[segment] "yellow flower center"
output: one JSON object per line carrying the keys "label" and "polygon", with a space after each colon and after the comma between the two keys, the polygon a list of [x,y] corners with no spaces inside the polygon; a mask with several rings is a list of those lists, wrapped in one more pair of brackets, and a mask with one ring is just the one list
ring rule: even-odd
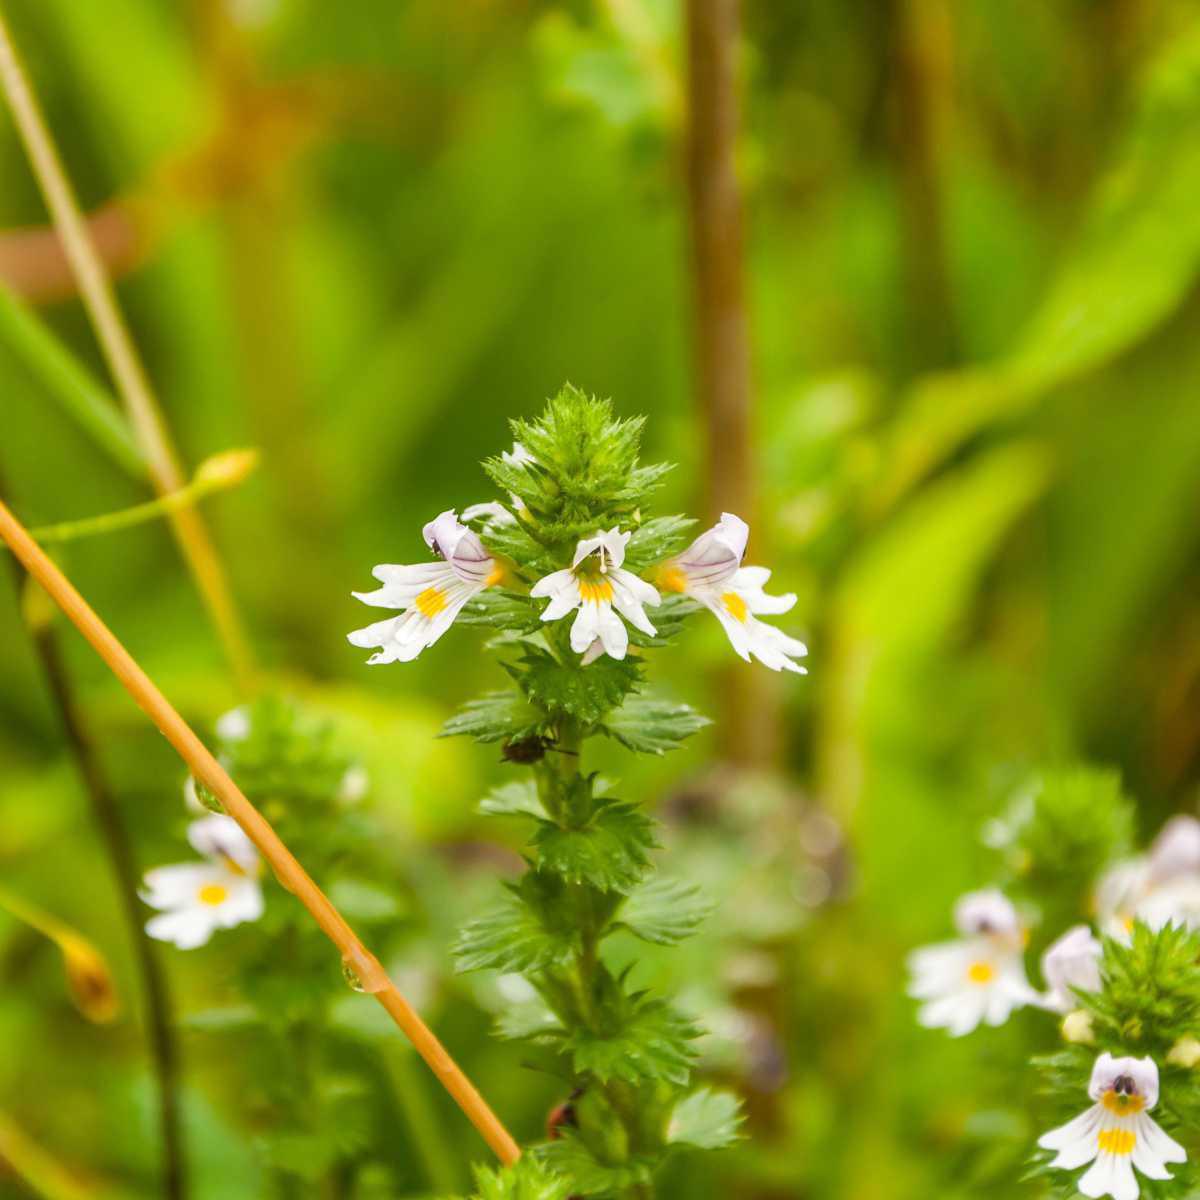
{"label": "yellow flower center", "polygon": [[967,979],[974,984],[982,985],[990,983],[995,978],[995,968],[991,963],[984,961],[977,961],[970,964],[967,971]]}
{"label": "yellow flower center", "polygon": [[748,612],[745,600],[738,594],[734,592],[726,592],[721,597],[723,605],[732,617],[741,623],[745,623]]}
{"label": "yellow flower center", "polygon": [[579,585],[581,600],[585,603],[593,603],[598,604],[604,601],[611,601],[613,597],[613,591],[611,583],[607,579],[597,578],[595,579],[579,579]]}
{"label": "yellow flower center", "polygon": [[1132,1153],[1136,1143],[1136,1136],[1133,1131],[1120,1128],[1102,1129],[1097,1135],[1098,1147],[1101,1152],[1107,1152],[1115,1155],[1126,1156]]}
{"label": "yellow flower center", "polygon": [[498,564],[496,564],[486,579],[484,585],[486,587],[490,587],[502,581],[505,576],[505,570]]}
{"label": "yellow flower center", "polygon": [[1101,1102],[1108,1111],[1118,1115],[1130,1115],[1140,1112],[1146,1104],[1143,1097],[1109,1090],[1102,1095]]}
{"label": "yellow flower center", "polygon": [[196,895],[201,903],[211,906],[219,906],[227,900],[229,894],[227,889],[221,884],[210,883],[202,886]]}
{"label": "yellow flower center", "polygon": [[445,594],[439,587],[433,586],[421,592],[415,599],[415,604],[419,612],[428,619],[432,619],[445,608],[447,603]]}
{"label": "yellow flower center", "polygon": [[687,589],[687,576],[683,569],[677,566],[663,566],[657,573],[656,579],[661,590],[679,593],[684,593]]}

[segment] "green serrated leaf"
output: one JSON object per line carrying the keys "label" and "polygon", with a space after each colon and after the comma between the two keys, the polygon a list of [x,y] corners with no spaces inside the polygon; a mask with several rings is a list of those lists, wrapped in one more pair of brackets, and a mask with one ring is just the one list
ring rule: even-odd
{"label": "green serrated leaf", "polygon": [[550,1040],[561,1036],[564,1028],[558,1018],[540,999],[510,1006],[497,1017],[495,1025],[496,1035],[506,1040]]}
{"label": "green serrated leaf", "polygon": [[528,816],[543,820],[548,819],[548,815],[538,795],[536,785],[530,780],[510,782],[493,789],[482,799],[477,809],[482,815],[497,816]]}
{"label": "green serrated leaf", "polygon": [[668,593],[662,596],[660,605],[652,609],[650,615],[656,632],[653,636],[631,626],[629,632],[631,645],[646,648],[659,648],[670,644],[680,633],[687,618],[700,610],[700,604],[684,595]]}
{"label": "green serrated leaf", "polygon": [[630,895],[619,911],[620,924],[642,940],[663,945],[675,944],[691,936],[712,911],[714,905],[697,887],[679,880],[654,878],[645,882]]}
{"label": "green serrated leaf", "polygon": [[627,570],[639,572],[670,557],[685,548],[688,543],[690,530],[696,525],[695,519],[677,515],[652,518],[634,531],[627,545],[624,565]]}
{"label": "green serrated leaf", "polygon": [[588,824],[578,828],[564,828],[552,822],[540,821],[533,839],[539,869],[554,873],[569,883],[587,883],[600,890],[626,892],[639,882],[650,864],[649,852],[657,845],[654,836],[654,822],[635,805],[610,798],[598,799]]}
{"label": "green serrated leaf", "polygon": [[688,1145],[703,1149],[718,1149],[732,1144],[740,1138],[739,1129],[744,1119],[739,1098],[731,1093],[702,1088],[681,1100],[675,1107],[668,1126],[667,1141],[673,1144]]}
{"label": "green serrated leaf", "polygon": [[570,1031],[563,1044],[577,1073],[594,1075],[603,1082],[616,1078],[627,1082],[662,1081],[682,1086],[687,1083],[695,1056],[693,1042],[699,1032],[692,1023],[666,1003],[641,994],[629,997],[615,1027],[600,1034],[584,1027]]}
{"label": "green serrated leaf", "polygon": [[575,663],[561,664],[552,655],[534,647],[527,647],[514,673],[531,702],[553,714],[567,714],[588,725],[593,724],[619,705],[641,681],[641,665],[632,659],[617,660],[604,656],[584,668]]}
{"label": "green serrated leaf", "polygon": [[484,626],[495,630],[522,634],[532,632],[541,626],[540,616],[534,600],[525,594],[491,588],[481,593],[464,607],[457,619],[459,624]]}
{"label": "green serrated leaf", "polygon": [[476,1195],[475,1200],[566,1200],[572,1189],[568,1178],[556,1170],[552,1162],[527,1153],[512,1166],[500,1168],[477,1167],[475,1171]]}
{"label": "green serrated leaf", "polygon": [[452,950],[457,971],[464,972],[482,969],[523,972],[541,969],[569,961],[574,950],[574,939],[547,930],[532,910],[516,895],[509,895],[497,909],[468,923],[463,929]]}
{"label": "green serrated leaf", "polygon": [[536,1153],[547,1165],[571,1181],[572,1194],[586,1197],[608,1197],[626,1194],[629,1189],[650,1182],[656,1162],[645,1156],[614,1164],[600,1163],[582,1142],[568,1130],[557,1140],[537,1148]]}
{"label": "green serrated leaf", "polygon": [[629,696],[616,712],[611,712],[598,727],[598,731],[613,738],[629,749],[637,752],[661,755],[678,747],[681,742],[711,723],[709,719],[698,713],[688,705],[669,701],[653,696]]}
{"label": "green serrated leaf", "polygon": [[489,693],[465,705],[445,723],[439,737],[468,736],[481,743],[515,740],[537,735],[544,729],[544,719],[521,694],[515,691]]}

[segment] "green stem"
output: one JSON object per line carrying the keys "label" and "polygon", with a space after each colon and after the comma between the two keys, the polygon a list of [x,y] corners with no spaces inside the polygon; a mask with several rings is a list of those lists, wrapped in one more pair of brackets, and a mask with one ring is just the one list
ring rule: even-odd
{"label": "green stem", "polygon": [[411,1050],[391,1041],[385,1059],[387,1070],[407,1127],[410,1131],[430,1184],[436,1193],[450,1195],[458,1192],[461,1184],[457,1158],[451,1151],[443,1135],[441,1125],[432,1109],[423,1076],[413,1071],[414,1063]]}
{"label": "green stem", "polygon": [[135,479],[144,481],[148,474],[147,462],[112,394],[97,381],[75,355],[44,325],[40,319],[6,289],[0,286],[0,340],[43,386],[46,392],[113,461]]}
{"label": "green stem", "polygon": [[[241,482],[253,465],[253,457],[241,458],[251,452],[230,452],[240,457],[236,462],[223,455],[202,464],[191,482],[182,488],[149,501],[113,512],[34,528],[30,530],[31,537],[43,544],[55,544],[122,530],[177,512],[212,494],[229,488]],[[226,461],[231,463],[231,469],[223,469]]]}

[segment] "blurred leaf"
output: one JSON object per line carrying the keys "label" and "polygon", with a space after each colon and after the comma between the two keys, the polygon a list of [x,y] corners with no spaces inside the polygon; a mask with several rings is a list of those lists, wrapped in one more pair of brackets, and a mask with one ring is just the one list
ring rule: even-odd
{"label": "blurred leaf", "polygon": [[714,902],[694,885],[678,880],[658,876],[648,880],[630,894],[619,912],[620,923],[643,941],[664,945],[673,945],[693,935],[713,910]]}
{"label": "blurred leaf", "polygon": [[1190,290],[1200,264],[1200,209],[1194,201],[1200,189],[1200,147],[1193,133],[1200,116],[1200,24],[1195,24],[1183,35],[1170,39],[1164,52],[1148,71],[1131,125],[1097,190],[1073,247],[1064,259],[1042,303],[1011,353],[995,365],[932,377],[918,384],[896,424],[895,438],[879,500],[886,505],[976,433],[1033,405],[1049,390],[1108,362],[1141,340],[1168,316]]}
{"label": "blurred leaf", "polygon": [[673,1144],[684,1144],[703,1149],[717,1149],[733,1144],[740,1136],[739,1129],[744,1119],[739,1099],[734,1094],[703,1088],[682,1099],[673,1110],[666,1139]]}

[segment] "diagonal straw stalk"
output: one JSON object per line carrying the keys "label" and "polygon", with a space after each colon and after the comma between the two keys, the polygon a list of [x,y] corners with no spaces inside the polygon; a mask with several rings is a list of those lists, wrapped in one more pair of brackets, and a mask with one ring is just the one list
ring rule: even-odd
{"label": "diagonal straw stalk", "polygon": [[[121,396],[137,443],[145,455],[152,483],[159,495],[179,491],[187,481],[143,366],[123,318],[104,267],[26,75],[22,69],[3,13],[0,9],[0,80],[34,173],[61,240],[97,338]],[[173,530],[239,681],[246,686],[253,675],[253,659],[224,572],[203,519],[195,509],[187,506],[169,515]]]}
{"label": "diagonal straw stalk", "polygon": [[1,500],[0,535],[13,553],[75,625],[138,704],[185,761],[196,778],[217,796],[226,812],[236,820],[272,868],[281,885],[296,896],[341,953],[345,966],[388,1012],[501,1161],[509,1166],[520,1157],[520,1149],[487,1103],[393,983],[380,964],[262,816],[134,659]]}

